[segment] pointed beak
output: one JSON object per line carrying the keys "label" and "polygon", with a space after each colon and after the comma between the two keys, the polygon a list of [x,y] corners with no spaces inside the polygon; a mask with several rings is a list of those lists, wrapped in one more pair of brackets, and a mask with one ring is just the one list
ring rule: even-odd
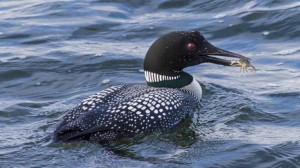
{"label": "pointed beak", "polygon": [[205,46],[206,46],[204,52],[201,52],[202,57],[204,60],[204,62],[208,62],[212,63],[217,64],[228,66],[234,66],[232,63],[232,61],[219,58],[210,56],[212,55],[217,56],[227,57],[243,59],[250,61],[251,59],[242,55],[228,51],[224,50],[214,46],[208,42],[207,42]]}

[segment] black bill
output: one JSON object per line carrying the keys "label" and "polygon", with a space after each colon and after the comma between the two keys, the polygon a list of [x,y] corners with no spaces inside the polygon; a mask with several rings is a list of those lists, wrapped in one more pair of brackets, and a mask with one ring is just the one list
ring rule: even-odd
{"label": "black bill", "polygon": [[211,63],[223,65],[228,66],[235,66],[232,63],[232,61],[219,58],[211,56],[212,55],[217,56],[228,57],[244,59],[245,60],[250,61],[251,59],[242,55],[228,51],[218,48],[214,46],[208,42],[207,41],[205,53],[201,53],[205,62],[209,62]]}

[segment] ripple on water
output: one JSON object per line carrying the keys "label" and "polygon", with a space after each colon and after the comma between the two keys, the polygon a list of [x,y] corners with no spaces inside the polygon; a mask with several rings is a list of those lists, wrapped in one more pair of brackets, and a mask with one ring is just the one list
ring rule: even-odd
{"label": "ripple on water", "polygon": [[[97,36],[103,35],[107,35],[107,31],[113,29],[117,28],[120,25],[119,23],[104,23],[102,24],[96,24],[83,27],[79,28],[79,29],[74,31],[72,34],[71,39],[76,38],[86,38],[88,36],[95,38],[97,38]],[[115,30],[117,31],[119,29]]]}

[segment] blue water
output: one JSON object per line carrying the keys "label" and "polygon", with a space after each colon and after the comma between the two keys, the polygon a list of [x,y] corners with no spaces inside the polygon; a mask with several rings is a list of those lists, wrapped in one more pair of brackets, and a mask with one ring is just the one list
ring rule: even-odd
{"label": "blue water", "polygon": [[[300,45],[300,2],[296,0],[272,0],[260,1],[237,0],[227,1],[223,0],[205,1],[186,0],[158,1],[63,0],[42,1],[38,0],[5,0],[0,2],[0,163],[2,167],[190,167],[300,167]],[[201,31],[210,42],[221,48],[242,54],[251,58],[257,69],[255,74],[242,75],[237,68],[220,66],[212,64],[203,64],[185,69],[203,83],[204,94],[200,110],[196,111],[193,119],[170,131],[111,142],[108,146],[86,142],[63,143],[53,144],[48,137],[53,131],[64,112],[74,107],[85,97],[112,85],[128,83],[145,84],[143,72],[143,58],[150,44],[161,35],[176,30],[192,30]]]}

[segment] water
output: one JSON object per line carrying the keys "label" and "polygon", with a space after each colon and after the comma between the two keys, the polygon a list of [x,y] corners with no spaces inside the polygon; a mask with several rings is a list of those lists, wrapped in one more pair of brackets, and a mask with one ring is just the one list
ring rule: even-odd
{"label": "water", "polygon": [[[49,1],[29,0],[17,1],[8,0],[0,2],[0,126],[1,130],[0,143],[0,167],[300,167],[300,161],[300,65],[299,61],[300,49],[299,45],[300,35],[300,2],[295,0],[283,1],[278,0],[258,1],[196,1],[192,0],[182,1],[125,1],[85,0],[81,1],[67,0],[53,0]],[[197,65],[186,69],[203,83],[204,91],[201,110],[195,112],[195,118],[165,133],[157,133],[113,142],[107,146],[87,142],[60,144],[52,144],[47,137],[51,134],[63,113],[77,105],[86,96],[113,85],[128,83],[146,84],[143,74],[143,58],[148,48],[154,40],[163,34],[175,30],[194,30],[201,31],[209,41],[219,47],[251,57],[258,73],[245,76],[239,73],[239,68],[227,67],[210,64]]]}

